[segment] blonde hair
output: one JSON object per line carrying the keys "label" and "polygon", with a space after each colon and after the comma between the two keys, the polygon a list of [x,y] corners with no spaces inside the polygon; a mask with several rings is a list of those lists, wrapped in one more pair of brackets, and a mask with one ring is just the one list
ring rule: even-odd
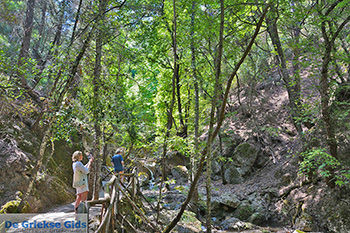
{"label": "blonde hair", "polygon": [[79,158],[82,154],[82,152],[80,151],[75,151],[72,156],[72,161],[74,162],[79,160]]}

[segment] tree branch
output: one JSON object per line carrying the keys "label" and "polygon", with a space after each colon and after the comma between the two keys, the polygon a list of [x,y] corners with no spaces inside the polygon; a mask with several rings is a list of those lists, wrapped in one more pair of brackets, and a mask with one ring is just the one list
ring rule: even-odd
{"label": "tree branch", "polygon": [[[229,91],[232,84],[233,79],[235,76],[239,68],[245,59],[249,52],[253,44],[255,39],[257,36],[263,22],[267,12],[270,7],[269,4],[265,9],[256,27],[255,32],[253,36],[242,57],[236,66],[229,79],[227,83],[226,90],[222,104],[219,118],[217,126],[212,136],[212,140],[215,138],[222,124],[224,117],[224,111],[227,101]],[[186,199],[182,205],[180,210],[176,217],[167,225],[163,232],[164,233],[169,233],[176,225],[180,220],[187,206],[191,199],[196,186],[202,171],[204,164],[205,157],[208,147],[207,149],[207,145],[202,152],[200,161],[199,166],[193,181],[190,187],[190,189]]]}

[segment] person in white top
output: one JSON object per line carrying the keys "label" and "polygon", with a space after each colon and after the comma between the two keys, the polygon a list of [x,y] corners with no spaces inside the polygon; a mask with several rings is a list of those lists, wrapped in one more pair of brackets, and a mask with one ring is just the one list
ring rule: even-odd
{"label": "person in white top", "polygon": [[87,174],[89,173],[90,166],[94,159],[91,155],[89,162],[85,165],[81,162],[83,158],[83,153],[80,151],[75,151],[72,156],[73,165],[72,163],[73,171],[73,187],[76,188],[76,196],[77,194],[76,201],[74,207],[76,213],[79,205],[82,201],[86,201],[87,199],[89,189],[88,186],[88,178]]}

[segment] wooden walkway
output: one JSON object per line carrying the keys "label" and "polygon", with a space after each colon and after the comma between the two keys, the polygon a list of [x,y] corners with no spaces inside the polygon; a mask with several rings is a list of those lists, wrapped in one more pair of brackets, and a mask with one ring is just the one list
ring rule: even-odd
{"label": "wooden walkway", "polygon": [[[66,222],[77,222],[79,219],[87,225],[84,231],[76,229],[76,232],[85,232],[88,227],[88,232],[101,233],[109,233],[114,231],[117,227],[122,227],[125,229],[131,229],[128,231],[140,232],[128,220],[126,216],[122,216],[126,212],[121,210],[121,200],[129,206],[132,210],[152,232],[160,232],[157,226],[148,219],[143,210],[140,209],[137,204],[142,198],[149,203],[139,189],[139,183],[136,173],[123,173],[124,179],[129,181],[125,184],[120,182],[120,178],[114,175],[108,180],[104,181],[104,185],[100,194],[100,198],[97,200],[91,200],[86,202],[86,213],[82,214],[74,214],[74,203],[67,204],[50,210],[45,213],[32,214],[24,217],[20,221],[37,222],[60,222],[62,227],[59,229],[55,229],[55,232],[64,232],[63,224]],[[23,230],[26,232],[36,232],[34,231],[28,231],[28,229],[7,229],[6,231],[0,227],[0,233],[4,232],[25,232]],[[49,232],[48,229],[41,229],[41,232]],[[151,206],[153,210],[155,208]]]}

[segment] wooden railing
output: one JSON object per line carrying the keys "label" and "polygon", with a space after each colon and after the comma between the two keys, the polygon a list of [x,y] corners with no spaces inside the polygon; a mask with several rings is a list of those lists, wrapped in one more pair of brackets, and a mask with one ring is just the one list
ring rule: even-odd
{"label": "wooden railing", "polygon": [[108,233],[113,231],[117,223],[121,225],[127,224],[128,227],[132,229],[136,232],[135,227],[125,218],[123,218],[123,224],[118,220],[117,216],[120,216],[121,211],[118,209],[120,208],[119,204],[122,197],[132,206],[135,212],[139,215],[143,222],[149,226],[154,232],[160,232],[157,226],[152,223],[143,212],[135,203],[135,199],[137,194],[141,193],[138,189],[138,181],[137,176],[133,173],[127,173],[121,175],[125,177],[123,178],[129,177],[129,181],[126,186],[120,181],[120,177],[113,175],[111,179],[105,184],[104,197],[97,200],[92,200],[87,202],[88,210],[92,206],[99,204],[102,204],[101,215],[100,220],[100,224],[95,233]]}

